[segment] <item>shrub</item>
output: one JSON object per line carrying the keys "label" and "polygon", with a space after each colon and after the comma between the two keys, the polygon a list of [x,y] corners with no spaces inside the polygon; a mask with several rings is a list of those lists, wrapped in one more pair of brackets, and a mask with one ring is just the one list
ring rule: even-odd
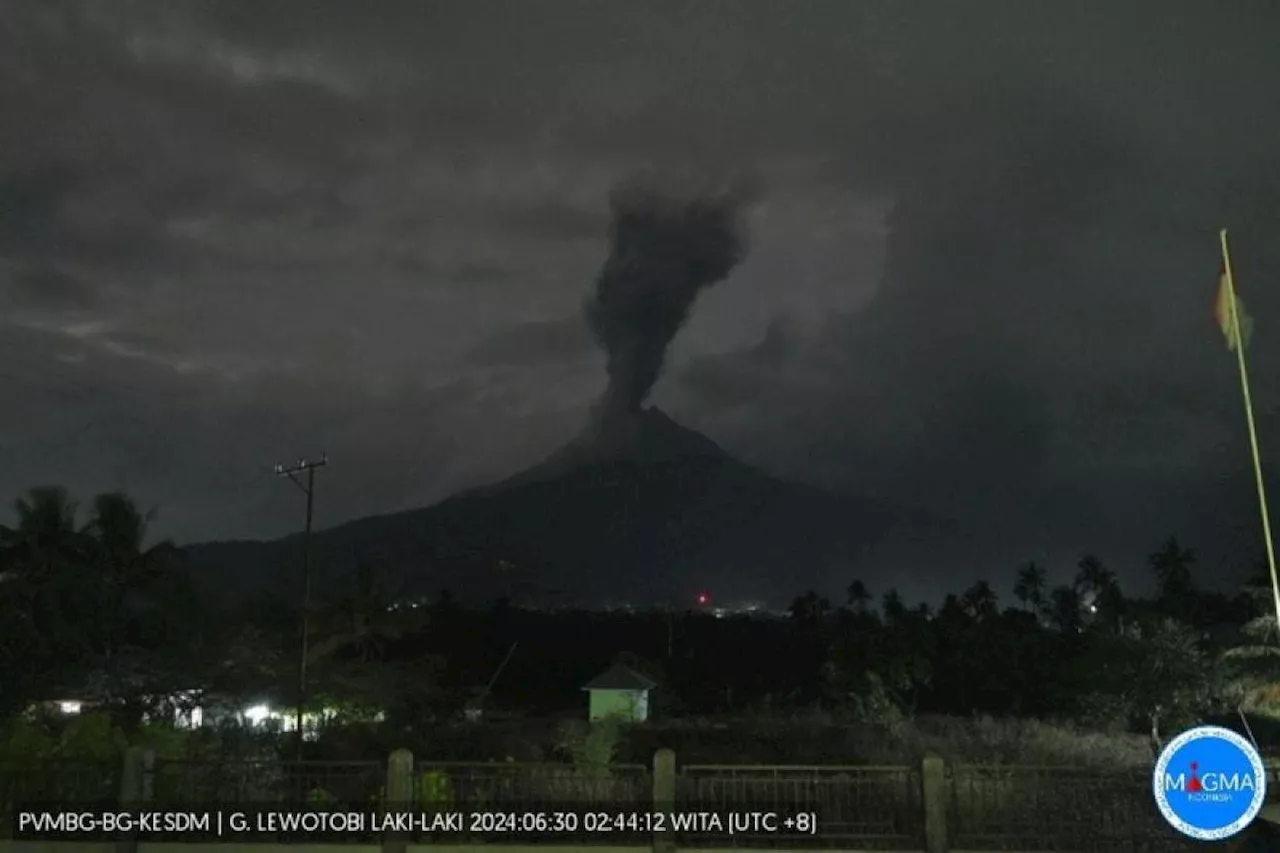
{"label": "shrub", "polygon": [[420,806],[425,810],[450,806],[454,801],[454,795],[452,781],[449,775],[444,770],[433,769],[420,772],[418,779],[418,797]]}
{"label": "shrub", "polygon": [[60,755],[65,758],[106,762],[120,761],[127,746],[127,739],[109,715],[101,713],[87,713],[76,717],[63,733],[58,750]]}
{"label": "shrub", "polygon": [[0,727],[0,762],[7,764],[21,765],[27,762],[43,760],[51,757],[55,754],[58,744],[47,727],[38,721],[22,716],[11,719]]}
{"label": "shrub", "polygon": [[614,762],[619,749],[623,727],[621,720],[613,716],[589,723],[579,720],[565,721],[560,730],[560,746],[568,755],[575,768],[592,775],[607,775],[609,766]]}

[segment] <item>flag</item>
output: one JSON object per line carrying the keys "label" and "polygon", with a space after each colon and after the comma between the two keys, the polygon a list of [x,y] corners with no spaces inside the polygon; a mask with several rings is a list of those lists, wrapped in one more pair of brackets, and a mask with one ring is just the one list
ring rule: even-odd
{"label": "flag", "polygon": [[[1237,344],[1236,325],[1233,324],[1230,307],[1230,299],[1234,292],[1227,274],[1224,270],[1220,275],[1214,310],[1214,317],[1222,331],[1229,349],[1235,351]],[[1248,346],[1252,335],[1253,321],[1246,311],[1241,299],[1236,294],[1235,298],[1236,320],[1244,347]]]}

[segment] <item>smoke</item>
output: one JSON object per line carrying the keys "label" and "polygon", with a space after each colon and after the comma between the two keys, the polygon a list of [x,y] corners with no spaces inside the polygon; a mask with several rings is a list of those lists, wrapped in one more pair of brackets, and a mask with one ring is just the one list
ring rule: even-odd
{"label": "smoke", "polygon": [[588,325],[608,357],[608,385],[599,409],[605,423],[638,412],[661,373],[667,348],[688,316],[700,291],[726,278],[744,258],[747,250],[741,215],[755,192],[746,182],[737,181],[725,188],[697,192],[665,188],[651,180],[634,180],[617,187],[609,197],[612,211],[611,250],[585,308]]}

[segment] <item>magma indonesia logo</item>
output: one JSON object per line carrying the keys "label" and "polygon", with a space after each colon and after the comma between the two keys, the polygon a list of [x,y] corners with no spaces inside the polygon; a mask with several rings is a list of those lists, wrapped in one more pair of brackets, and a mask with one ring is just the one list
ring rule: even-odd
{"label": "magma indonesia logo", "polygon": [[1244,830],[1261,811],[1266,796],[1266,774],[1261,756],[1249,742],[1233,731],[1221,727],[1205,726],[1189,730],[1179,735],[1164,748],[1157,762],[1153,776],[1153,788],[1156,801],[1162,815],[1175,829],[1194,839],[1210,841],[1228,838]]}

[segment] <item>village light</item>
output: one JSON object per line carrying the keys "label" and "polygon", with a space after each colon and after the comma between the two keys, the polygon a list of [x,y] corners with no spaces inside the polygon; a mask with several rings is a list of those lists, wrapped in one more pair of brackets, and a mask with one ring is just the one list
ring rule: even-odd
{"label": "village light", "polygon": [[245,709],[242,713],[245,718],[253,725],[260,725],[271,716],[270,708],[266,705],[256,705]]}
{"label": "village light", "polygon": [[82,703],[78,701],[62,701],[58,703],[59,710],[61,713],[71,715],[80,713],[82,709]]}

